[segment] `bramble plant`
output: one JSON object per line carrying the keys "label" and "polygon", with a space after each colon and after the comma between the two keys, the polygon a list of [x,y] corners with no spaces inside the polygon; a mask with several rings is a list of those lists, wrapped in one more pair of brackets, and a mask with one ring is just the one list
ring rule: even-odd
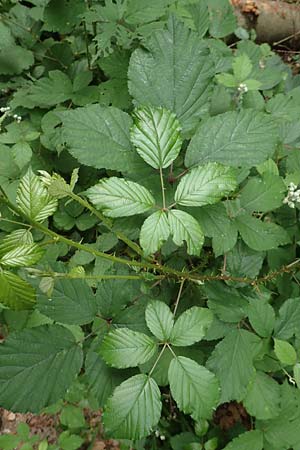
{"label": "bramble plant", "polygon": [[[16,412],[59,412],[66,430],[60,435],[59,448],[76,450],[84,441],[77,433],[84,425],[81,406],[103,410],[104,435],[119,440],[122,449],[225,450],[300,450],[300,367],[299,352],[300,326],[299,226],[300,188],[300,81],[266,44],[258,45],[239,29],[228,0],[169,0],[85,1],[32,0],[28,2],[6,1],[1,6],[0,86],[2,90],[0,125],[0,280],[1,328],[5,339],[0,348],[0,406]],[[24,429],[23,434],[2,441],[10,448],[28,439],[27,449],[35,442]],[[244,37],[231,49],[223,38],[233,33]],[[40,448],[58,448],[43,441]]]}

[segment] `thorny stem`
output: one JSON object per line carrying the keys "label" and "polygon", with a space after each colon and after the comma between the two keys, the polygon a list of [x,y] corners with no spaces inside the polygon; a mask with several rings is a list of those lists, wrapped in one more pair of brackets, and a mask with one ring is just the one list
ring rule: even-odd
{"label": "thorny stem", "polygon": [[[134,280],[145,279],[145,276],[142,274],[138,275],[117,275],[119,274],[111,275],[104,274],[98,275],[94,275],[81,273],[77,273],[69,272],[67,273],[39,271],[39,270],[29,268],[27,271],[31,277],[38,277],[45,278],[43,277],[56,278],[81,279],[96,280],[118,279],[127,280]],[[155,277],[159,280],[165,278],[162,274]]]}
{"label": "thorny stem", "polygon": [[179,303],[182,293],[183,287],[185,280],[186,279],[182,279],[182,281],[181,281],[178,293],[175,304],[173,313],[175,317]]}

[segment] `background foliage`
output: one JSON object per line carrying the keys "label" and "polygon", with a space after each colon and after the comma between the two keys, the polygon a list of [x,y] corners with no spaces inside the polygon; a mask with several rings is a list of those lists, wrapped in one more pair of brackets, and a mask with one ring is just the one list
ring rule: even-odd
{"label": "background foliage", "polygon": [[[228,0],[105,0],[50,0],[8,1],[1,3],[0,42],[1,133],[0,138],[0,276],[1,328],[5,341],[0,347],[0,406],[19,412],[59,412],[64,431],[57,446],[40,443],[40,449],[77,449],[84,443],[79,434],[85,424],[81,408],[104,409],[103,419],[105,435],[120,439],[121,449],[217,450],[277,450],[300,449],[300,377],[299,344],[300,334],[299,245],[300,165],[300,81],[267,44],[256,45],[254,35],[238,27]],[[12,450],[20,441],[32,449],[28,429],[21,427],[14,439],[1,435],[1,447]]]}

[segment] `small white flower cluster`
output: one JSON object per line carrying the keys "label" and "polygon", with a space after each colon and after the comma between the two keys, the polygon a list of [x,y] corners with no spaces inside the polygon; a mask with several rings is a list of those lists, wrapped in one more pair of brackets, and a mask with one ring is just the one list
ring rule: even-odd
{"label": "small white flower cluster", "polygon": [[161,438],[159,439],[163,441],[167,438],[163,435],[159,433],[161,432],[158,430],[155,431],[155,435],[157,438]]}
{"label": "small white flower cluster", "polygon": [[296,203],[300,203],[300,189],[297,188],[299,187],[292,182],[291,182],[288,187],[288,193],[286,197],[284,198],[283,203],[288,205],[291,208],[295,208]]}
{"label": "small white flower cluster", "polygon": [[244,83],[240,83],[238,87],[238,92],[241,94],[243,94],[247,92],[248,90],[248,88],[246,84]]}
{"label": "small white flower cluster", "polygon": [[[12,109],[8,106],[6,107],[0,107],[0,113],[6,114],[7,116],[11,116],[10,111]],[[22,117],[16,114],[15,114],[13,115],[12,116],[14,120],[16,120],[17,123],[20,123],[22,121]]]}

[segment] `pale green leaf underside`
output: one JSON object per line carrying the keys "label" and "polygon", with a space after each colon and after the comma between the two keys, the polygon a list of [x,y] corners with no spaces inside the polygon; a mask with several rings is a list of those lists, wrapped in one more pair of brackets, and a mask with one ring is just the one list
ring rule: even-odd
{"label": "pale green leaf underside", "polygon": [[143,224],[141,228],[140,237],[140,243],[146,255],[152,254],[159,250],[163,244],[168,238],[170,234],[170,229],[167,215],[164,211],[160,210],[154,213],[147,218]]}
{"label": "pale green leaf underside", "polygon": [[182,356],[178,356],[171,361],[168,372],[168,376],[172,395],[176,402],[180,410],[187,414],[191,414],[195,421],[202,419],[210,418],[219,398],[219,387],[218,382],[214,374],[193,360]]}
{"label": "pale green leaf underside", "polygon": [[209,163],[207,164],[193,169],[186,175],[182,178],[177,188],[175,195],[175,199],[176,203],[185,206],[201,206],[218,202],[223,197],[227,195],[235,189],[237,185],[237,183],[234,169],[222,165],[217,163]]}
{"label": "pale green leaf underside", "polygon": [[32,286],[17,275],[7,271],[0,271],[0,302],[4,305],[8,307],[13,310],[21,310],[32,309],[35,303],[36,299],[35,292]]}
{"label": "pale green leaf underside", "polygon": [[106,335],[101,345],[100,354],[108,365],[118,368],[134,367],[147,361],[154,355],[157,349],[157,346],[154,340],[148,336],[142,333],[133,331],[127,328],[122,328],[111,331],[108,335]]}
{"label": "pale green leaf underside", "polygon": [[29,218],[38,222],[42,222],[56,211],[57,205],[57,200],[51,197],[39,177],[33,173],[30,167],[27,172],[21,180],[18,188],[16,201],[18,206],[22,213],[29,217]]}
{"label": "pale green leaf underside", "polygon": [[37,263],[42,256],[44,252],[44,250],[36,244],[25,244],[17,247],[11,250],[4,255],[0,260],[0,265],[7,267],[21,267],[33,265]]}
{"label": "pale green leaf underside", "polygon": [[146,321],[147,325],[150,330],[159,340],[163,341],[167,341],[170,337],[174,323],[174,317],[168,305],[163,302],[159,301],[151,301],[147,306],[145,314]]}
{"label": "pale green leaf underside", "polygon": [[33,244],[33,240],[32,233],[27,229],[20,229],[14,231],[8,235],[7,235],[3,238],[1,243],[0,246],[0,257],[21,245],[28,245]]}
{"label": "pale green leaf underside", "polygon": [[82,362],[82,351],[71,332],[64,327],[56,325],[44,325],[30,329],[27,329],[9,336],[5,343],[0,346],[0,402],[2,406],[13,411],[24,412],[30,411],[39,412],[44,407],[56,402],[63,397],[81,368]]}
{"label": "pale green leaf underside", "polygon": [[183,245],[183,242],[186,241],[188,254],[193,255],[200,255],[201,250],[204,242],[204,234],[199,224],[196,219],[189,214],[183,211],[179,210],[170,210],[168,213],[168,217],[170,232],[173,238],[174,243],[179,246]]}
{"label": "pale green leaf underside", "polygon": [[206,332],[210,326],[213,320],[213,313],[209,309],[200,307],[194,306],[181,314],[177,320],[174,326],[173,330],[171,334],[170,343],[175,346],[187,346],[192,345],[196,342],[200,341],[204,337]]}
{"label": "pale green leaf underside", "polygon": [[154,207],[155,201],[151,193],[144,187],[134,182],[115,177],[112,177],[101,182],[87,190],[87,195],[89,199],[97,208],[102,210],[105,215],[109,217],[125,217],[143,213]]}
{"label": "pale green leaf underside", "polygon": [[162,405],[160,398],[160,391],[155,381],[151,378],[143,374],[139,374],[128,379],[115,389],[113,395],[109,399],[106,405],[103,416],[103,421],[106,432],[115,438],[120,439],[124,439],[137,440],[147,436],[158,422],[160,418]]}
{"label": "pale green leaf underside", "polygon": [[145,161],[148,164],[154,168],[166,168],[176,159],[181,149],[182,141],[180,137],[180,125],[174,113],[163,108],[146,107],[136,111],[134,118],[134,125],[131,131],[131,140],[138,153]]}
{"label": "pale green leaf underside", "polygon": [[186,153],[185,163],[187,167],[190,167],[212,161],[232,166],[250,167],[260,164],[273,155],[278,137],[278,132],[277,127],[273,119],[264,113],[249,109],[239,111],[231,111],[203,120],[192,139]]}

